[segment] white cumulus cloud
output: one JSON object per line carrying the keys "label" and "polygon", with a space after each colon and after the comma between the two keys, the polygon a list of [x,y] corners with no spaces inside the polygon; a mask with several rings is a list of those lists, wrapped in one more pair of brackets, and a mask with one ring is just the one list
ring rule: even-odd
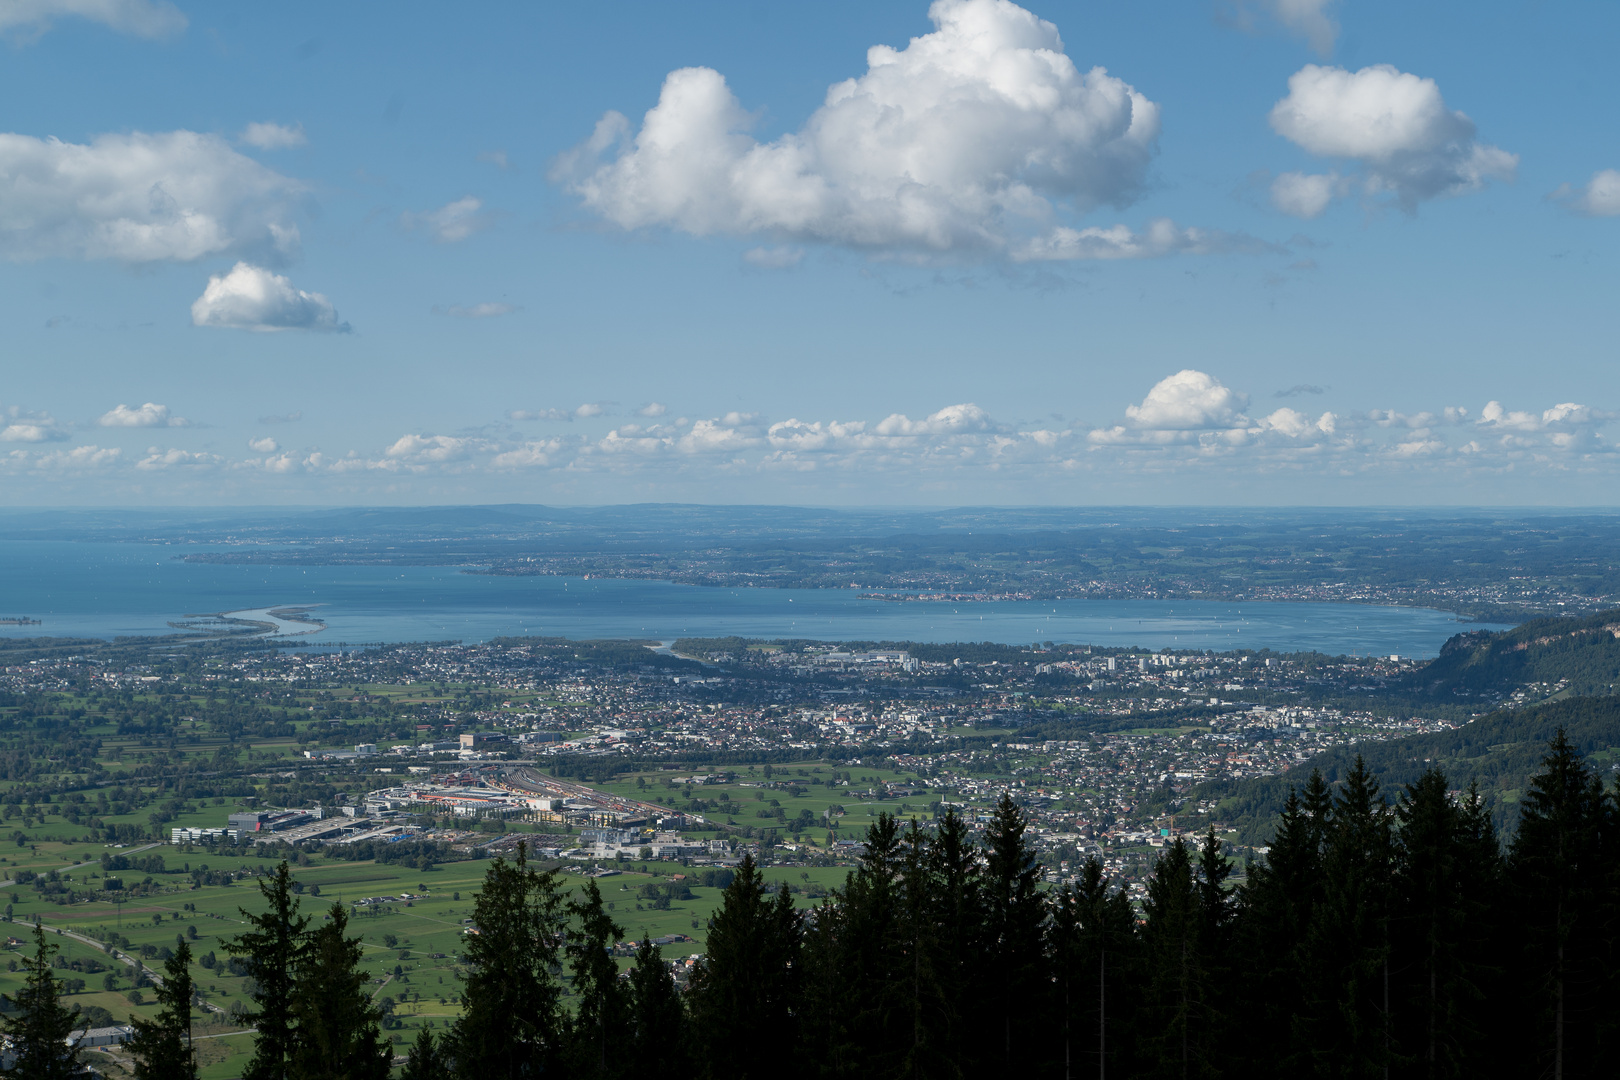
{"label": "white cumulus cloud", "polygon": [[169,406],[148,402],[135,409],[121,403],[101,416],[97,423],[103,427],[184,427],[191,426],[189,421],[172,413]]}
{"label": "white cumulus cloud", "polygon": [[218,136],[178,131],[155,134],[101,135],[86,145],[0,132],[0,256],[16,260],[47,258],[113,259],[133,263],[195,259],[228,252],[256,250],[281,257],[297,250],[300,235],[292,216],[293,203],[304,194],[304,186],[237,152]]}
{"label": "white cumulus cloud", "polygon": [[1191,369],[1186,369],[1163,379],[1151,388],[1141,404],[1126,407],[1126,416],[1132,427],[1154,430],[1183,430],[1244,427],[1248,421],[1241,411],[1248,406],[1248,397],[1230,389],[1209,374]]}
{"label": "white cumulus cloud", "polygon": [[461,459],[482,445],[479,440],[461,437],[407,434],[398,439],[385,452],[386,458],[412,466],[447,463]]}
{"label": "white cumulus cloud", "polygon": [[658,418],[664,416],[668,411],[666,406],[658,402],[650,402],[637,410],[637,415],[647,418]]}
{"label": "white cumulus cloud", "polygon": [[256,453],[265,454],[275,453],[279,448],[278,442],[273,437],[268,437],[249,439],[247,446]]}
{"label": "white cumulus cloud", "polygon": [[191,310],[194,326],[232,328],[264,332],[296,329],[346,333],[351,327],[340,321],[333,305],[324,295],[296,289],[285,276],[239,261],[228,274],[211,276],[203,294],[193,304]]}
{"label": "white cumulus cloud", "polygon": [[1587,184],[1575,188],[1568,184],[1561,185],[1551,196],[1555,199],[1561,201],[1579,213],[1595,217],[1620,215],[1620,170],[1606,169],[1594,174]]}
{"label": "white cumulus cloud", "polygon": [[194,452],[173,448],[165,450],[156,446],[148,448],[147,456],[136,462],[135,468],[143,470],[164,470],[177,467],[208,467],[220,464],[224,460],[220,455],[204,452]]}
{"label": "white cumulus cloud", "polygon": [[98,23],[119,32],[151,39],[167,37],[181,32],[189,25],[186,17],[175,5],[164,0],[0,0],[0,32],[33,38],[45,33],[57,18],[79,18]]}
{"label": "white cumulus cloud", "polygon": [[301,124],[292,127],[271,122],[254,122],[248,124],[238,137],[240,142],[262,150],[271,150],[292,148],[306,145],[308,140]]}
{"label": "white cumulus cloud", "polygon": [[1003,254],[1050,232],[1059,211],[1085,212],[1101,205],[1124,206],[1141,191],[1160,130],[1159,106],[1100,66],[1083,72],[1073,63],[1055,26],[1007,0],[935,0],[928,13],[936,28],[900,49],[879,45],[868,50],[866,73],[830,86],[822,105],[799,130],[762,143],[747,132],[754,123],[717,71],[689,67],[668,74],[658,101],[633,134],[625,116],[609,112],[584,144],[558,159],[551,174],[588,207],[624,229],[665,226],[697,235],[759,233],[875,251],[931,255],[950,252]]}
{"label": "white cumulus cloud", "polygon": [[[1425,200],[1477,190],[1490,178],[1512,180],[1518,163],[1518,156],[1479,141],[1474,122],[1462,112],[1448,108],[1435,81],[1380,64],[1355,71],[1309,64],[1289,78],[1289,94],[1274,106],[1269,121],[1276,132],[1317,157],[1354,161],[1361,166],[1360,185],[1368,195],[1391,194],[1407,210]],[[1331,193],[1334,178],[1287,174],[1273,190],[1274,203],[1283,211],[1307,217],[1322,211],[1324,186]]]}
{"label": "white cumulus cloud", "polygon": [[117,463],[121,457],[121,450],[117,448],[104,448],[94,445],[84,445],[67,450],[56,451],[37,458],[37,465],[43,468],[68,469],[87,469],[108,467]]}

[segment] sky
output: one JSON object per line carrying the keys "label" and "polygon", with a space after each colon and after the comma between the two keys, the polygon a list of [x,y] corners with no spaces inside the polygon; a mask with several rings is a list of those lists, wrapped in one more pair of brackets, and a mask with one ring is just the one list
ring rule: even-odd
{"label": "sky", "polygon": [[687,502],[840,505],[1614,505],[1620,458],[1616,236],[1620,226],[1620,67],[1611,62],[1620,9],[1611,3],[1318,0],[727,3],[210,5],[162,0],[0,0],[0,505],[248,505]]}

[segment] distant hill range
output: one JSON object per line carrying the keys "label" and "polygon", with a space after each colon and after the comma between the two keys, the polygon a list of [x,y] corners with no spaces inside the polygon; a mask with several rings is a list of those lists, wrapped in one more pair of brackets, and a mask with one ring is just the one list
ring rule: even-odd
{"label": "distant hill range", "polygon": [[1390,687],[1392,696],[1404,696],[1418,712],[1423,703],[1499,703],[1504,706],[1456,729],[1380,742],[1363,742],[1318,754],[1280,776],[1213,786],[1200,795],[1222,797],[1223,812],[1247,843],[1267,843],[1289,786],[1300,787],[1315,768],[1331,783],[1344,778],[1359,755],[1378,778],[1390,800],[1432,766],[1440,769],[1455,790],[1476,782],[1500,826],[1511,829],[1516,819],[1516,804],[1546,755],[1548,742],[1560,728],[1612,787],[1620,766],[1620,609],[1588,616],[1539,618],[1502,633],[1470,632],[1451,638],[1434,661],[1411,674],[1403,685]]}
{"label": "distant hill range", "polygon": [[1536,618],[1506,632],[1476,631],[1455,636],[1444,645],[1437,659],[1410,675],[1404,688],[1420,697],[1450,700],[1471,697],[1495,697],[1538,683],[1546,693],[1567,696],[1605,695],[1614,693],[1620,681],[1620,608],[1586,616]]}

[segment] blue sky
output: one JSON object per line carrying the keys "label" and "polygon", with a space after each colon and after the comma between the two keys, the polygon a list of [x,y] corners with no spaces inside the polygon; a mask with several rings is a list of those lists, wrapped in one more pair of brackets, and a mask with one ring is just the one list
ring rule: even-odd
{"label": "blue sky", "polygon": [[1620,13],[1605,3],[1391,3],[1273,0],[1234,3],[924,3],[516,5],[206,5],[145,0],[0,0],[0,473],[9,505],[704,501],[818,503],[1613,504],[1620,390],[1615,372],[1620,75],[1608,54]]}

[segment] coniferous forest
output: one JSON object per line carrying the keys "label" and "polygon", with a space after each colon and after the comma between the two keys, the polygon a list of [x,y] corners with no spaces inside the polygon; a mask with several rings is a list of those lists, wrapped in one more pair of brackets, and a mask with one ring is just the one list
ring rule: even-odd
{"label": "coniferous forest", "polygon": [[[610,952],[622,935],[593,880],[570,897],[552,873],[519,858],[490,864],[466,945],[463,1014],[437,1039],[424,1029],[402,1067],[403,1080],[515,1080],[530,1077],[888,1078],[1029,1077],[1611,1077],[1620,1040],[1620,802],[1559,733],[1522,801],[1514,834],[1500,838],[1480,798],[1432,770],[1398,791],[1385,793],[1361,761],[1333,786],[1317,774],[1289,797],[1263,864],[1235,869],[1214,837],[1166,846],[1140,903],[1134,903],[1089,860],[1072,886],[1044,887],[1019,807],[1004,796],[981,840],[953,813],[926,827],[880,816],[844,889],[807,912],[764,886],[758,869],[745,858],[709,927],[707,954],[683,991],[650,941],[623,972]],[[231,947],[255,976],[255,1051],[246,1080],[386,1080],[392,1060],[341,903],[322,913],[302,913],[287,863],[260,886],[268,903]],[[14,1057],[8,1077],[83,1076],[49,964],[54,947],[37,928],[27,987],[2,1018]],[[129,1047],[140,1080],[188,1080],[197,1074],[189,1043],[192,989],[180,956],[160,989],[161,1016],[140,1026]]]}

